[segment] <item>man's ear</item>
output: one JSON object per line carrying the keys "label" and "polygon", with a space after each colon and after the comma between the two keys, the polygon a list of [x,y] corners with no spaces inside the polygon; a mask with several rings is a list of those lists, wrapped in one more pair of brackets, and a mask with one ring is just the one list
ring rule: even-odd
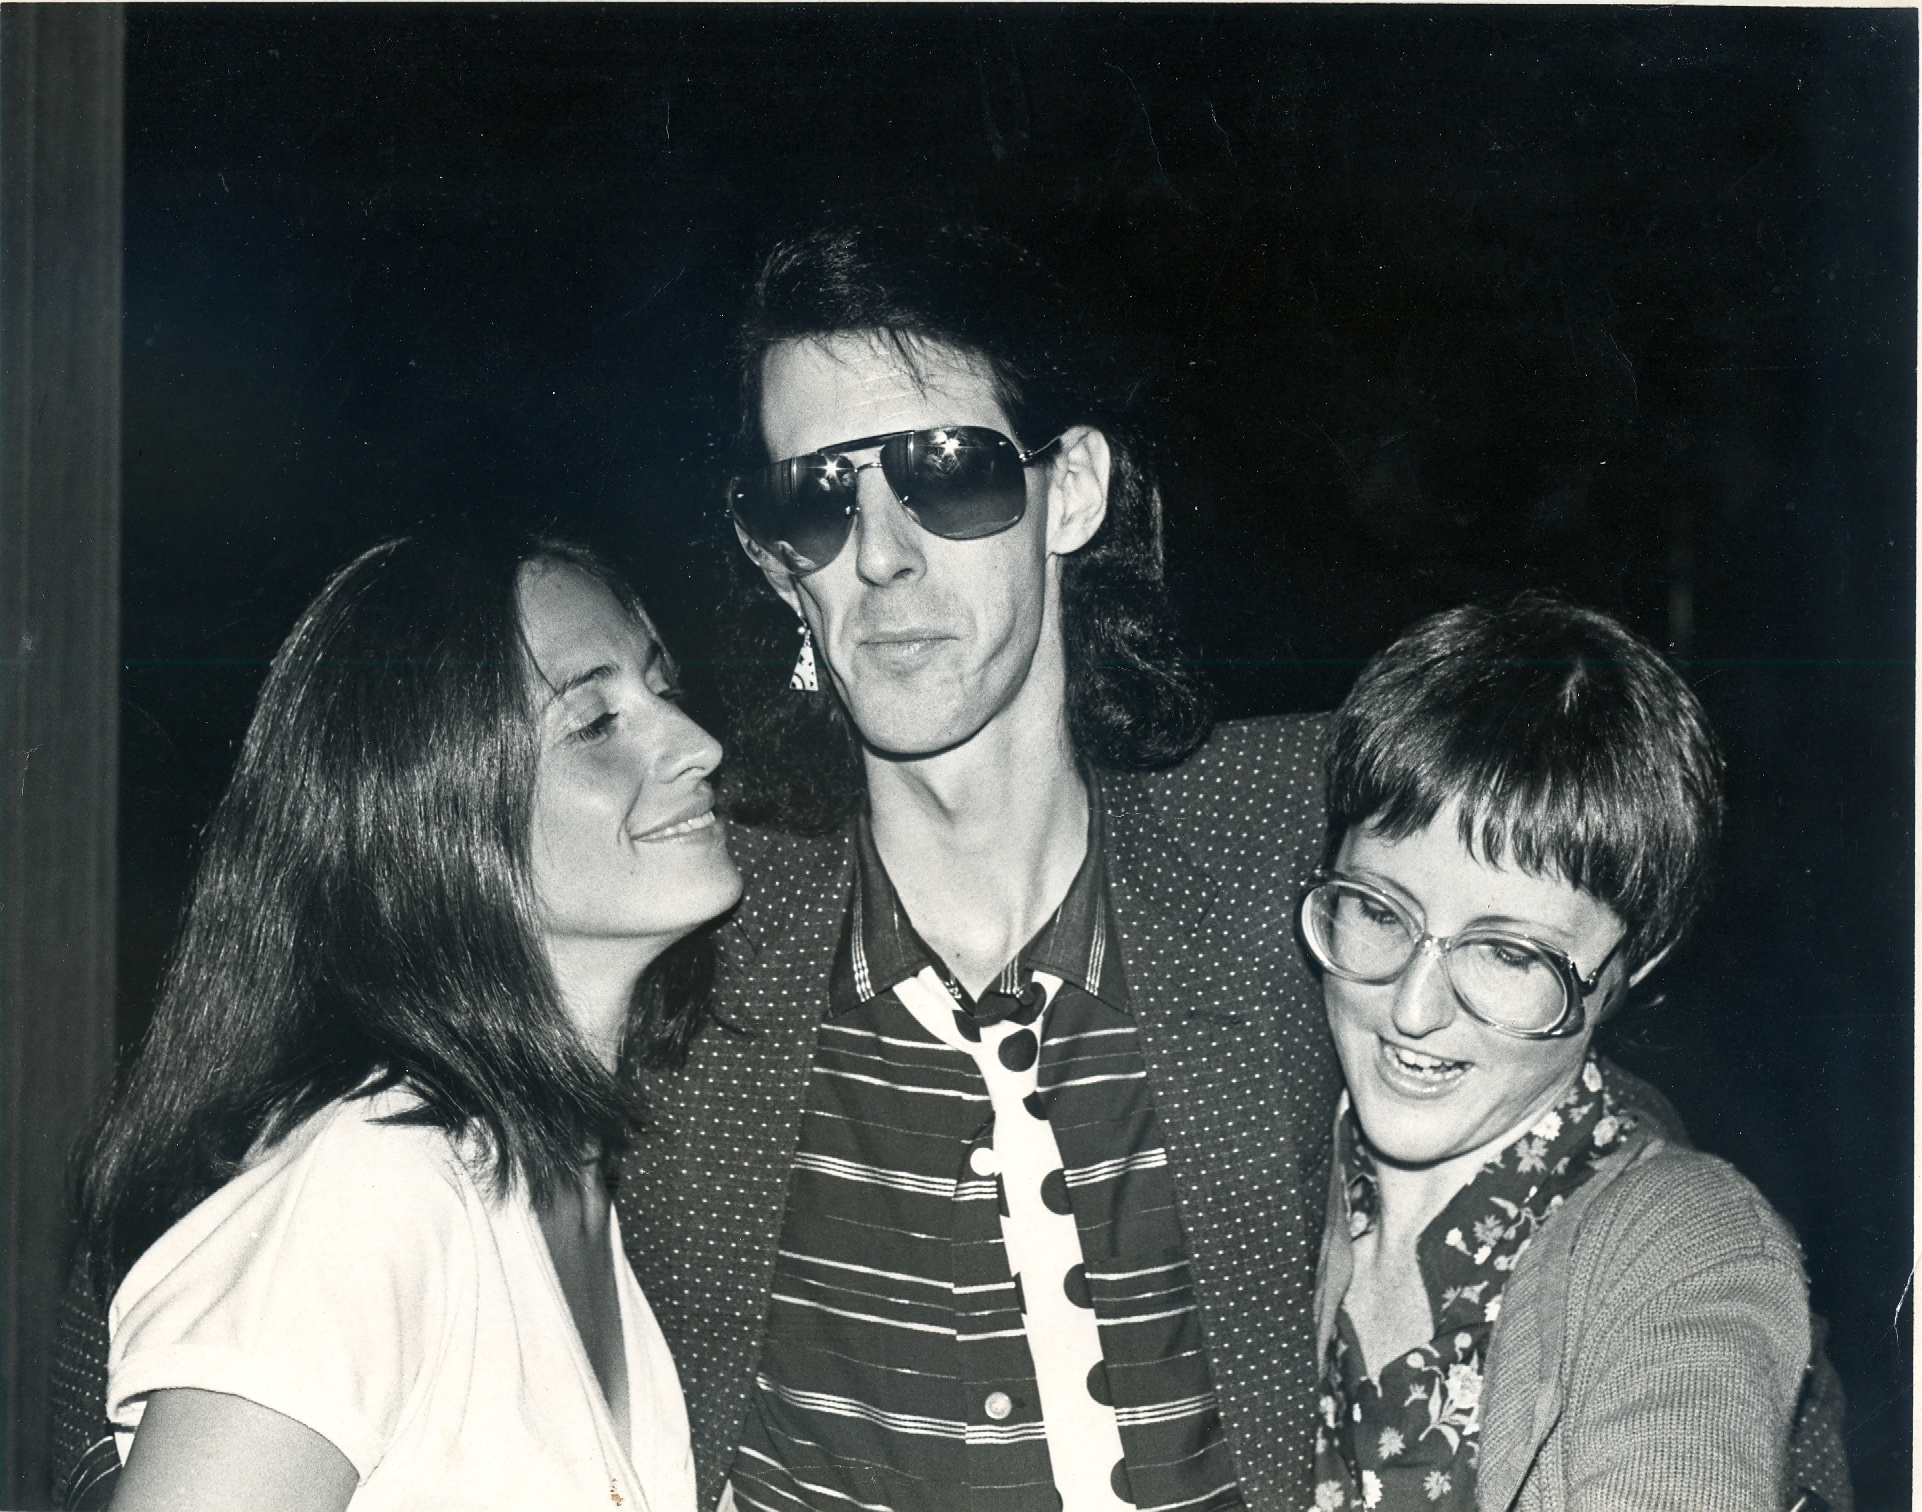
{"label": "man's ear", "polygon": [[735,523],[733,527],[743,550],[750,560],[762,573],[775,593],[798,615],[802,614],[798,592],[795,586],[793,575],[782,562],[754,541]]}
{"label": "man's ear", "polygon": [[1050,555],[1067,555],[1087,544],[1106,518],[1112,458],[1108,440],[1099,429],[1079,424],[1064,431],[1048,471],[1048,525],[1046,546]]}

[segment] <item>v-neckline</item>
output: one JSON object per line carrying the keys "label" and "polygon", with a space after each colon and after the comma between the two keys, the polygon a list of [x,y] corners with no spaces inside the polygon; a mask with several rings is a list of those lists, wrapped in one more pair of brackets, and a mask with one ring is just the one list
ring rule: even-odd
{"label": "v-neckline", "polygon": [[617,1460],[613,1470],[639,1497],[641,1512],[647,1512],[647,1495],[635,1467],[636,1393],[636,1363],[632,1346],[629,1304],[621,1278],[626,1261],[617,1212],[610,1203],[607,1240],[614,1269],[614,1289],[620,1333],[621,1358],[627,1378],[628,1411],[625,1435],[620,1429],[580,1332],[579,1325],[560,1279],[538,1212],[528,1202],[525,1207],[530,1226],[527,1237],[549,1286],[550,1299],[564,1327],[578,1377],[588,1393],[598,1428],[614,1449]]}

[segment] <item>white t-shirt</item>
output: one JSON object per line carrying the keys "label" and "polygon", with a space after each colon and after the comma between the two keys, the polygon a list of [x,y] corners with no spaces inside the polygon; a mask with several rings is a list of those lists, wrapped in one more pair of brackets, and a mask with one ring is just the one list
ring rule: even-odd
{"label": "white t-shirt", "polygon": [[622,1444],[568,1307],[532,1206],[518,1192],[498,1201],[474,1177],[442,1131],[374,1122],[412,1103],[400,1089],[330,1105],[188,1214],[138,1259],[111,1303],[108,1408],[124,1461],[150,1392],[188,1387],[239,1396],[304,1424],[336,1446],[360,1475],[353,1512],[432,1508],[437,1512],[559,1512],[563,1509],[693,1512],[697,1501],[688,1423],[672,1356],[610,1225],[629,1379],[631,1444]]}

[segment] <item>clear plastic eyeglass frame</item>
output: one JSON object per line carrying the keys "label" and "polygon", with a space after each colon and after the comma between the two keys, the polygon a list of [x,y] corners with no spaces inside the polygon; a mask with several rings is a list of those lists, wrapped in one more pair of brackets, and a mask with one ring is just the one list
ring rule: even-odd
{"label": "clear plastic eyeglass frame", "polygon": [[[1311,955],[1324,969],[1341,978],[1371,985],[1384,985],[1398,980],[1425,948],[1434,952],[1457,1005],[1470,1017],[1498,1033],[1526,1040],[1564,1039],[1581,1033],[1588,1021],[1586,999],[1594,993],[1604,972],[1628,940],[1626,932],[1585,979],[1567,954],[1527,935],[1494,928],[1472,928],[1444,938],[1431,935],[1422,919],[1397,897],[1364,881],[1323,870],[1303,890],[1296,907],[1297,930]],[[1534,955],[1555,971],[1563,986],[1564,1006],[1560,1017],[1543,1029],[1528,1029],[1502,1023],[1477,1010],[1457,985],[1449,966],[1450,954],[1461,945],[1490,942]],[[1367,976],[1342,967],[1327,955],[1310,918],[1317,899],[1345,889],[1396,915],[1412,942],[1406,956],[1392,972]]]}

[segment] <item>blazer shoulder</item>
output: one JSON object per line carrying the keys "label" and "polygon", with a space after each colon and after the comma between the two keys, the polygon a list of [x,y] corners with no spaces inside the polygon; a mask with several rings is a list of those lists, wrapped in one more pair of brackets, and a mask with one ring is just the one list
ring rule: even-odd
{"label": "blazer shoulder", "polygon": [[1143,788],[1156,811],[1188,843],[1206,851],[1225,841],[1237,850],[1250,843],[1272,845],[1290,853],[1318,852],[1325,827],[1323,757],[1328,715],[1314,714],[1264,717],[1218,724],[1202,747],[1179,766],[1142,777]]}
{"label": "blazer shoulder", "polygon": [[744,876],[803,874],[813,868],[828,866],[840,855],[846,840],[845,827],[819,836],[798,835],[777,829],[730,821],[728,829],[729,848]]}
{"label": "blazer shoulder", "polygon": [[1217,772],[1257,772],[1308,765],[1318,772],[1333,715],[1320,712],[1256,717],[1218,723],[1200,749],[1186,761],[1162,775],[1174,780],[1202,778]]}
{"label": "blazer shoulder", "polygon": [[743,897],[730,918],[729,927],[758,942],[781,930],[801,906],[832,886],[845,867],[849,853],[846,829],[815,836],[800,836],[769,828],[731,823],[728,836],[729,849],[743,878]]}

